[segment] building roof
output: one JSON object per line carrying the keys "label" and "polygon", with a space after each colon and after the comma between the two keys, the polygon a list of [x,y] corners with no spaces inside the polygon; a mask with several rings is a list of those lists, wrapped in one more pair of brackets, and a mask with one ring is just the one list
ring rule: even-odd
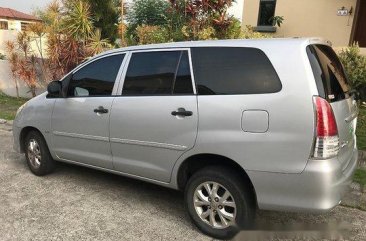
{"label": "building roof", "polygon": [[21,12],[10,8],[6,8],[0,7],[0,18],[11,19],[19,20],[32,21],[41,21],[40,19],[34,16],[24,13]]}

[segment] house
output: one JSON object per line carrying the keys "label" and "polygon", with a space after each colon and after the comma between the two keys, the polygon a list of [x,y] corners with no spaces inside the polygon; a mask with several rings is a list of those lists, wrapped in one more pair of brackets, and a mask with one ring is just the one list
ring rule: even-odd
{"label": "house", "polygon": [[[18,11],[13,9],[8,8],[0,7],[0,53],[7,55],[6,46],[6,42],[9,41],[15,42],[19,33],[26,30],[28,25],[32,23],[40,22],[41,20],[34,16],[24,13]],[[15,86],[13,81],[13,77],[8,60],[0,60],[0,90],[5,93],[11,96],[16,96]],[[25,83],[19,80],[18,79],[19,92],[21,97],[30,97],[29,89]],[[29,44],[29,51],[36,56],[39,56],[39,44],[36,40],[32,38]],[[42,49],[43,53],[43,56],[46,56],[44,49],[45,43]],[[46,39],[42,40],[45,42]]]}
{"label": "house", "polygon": [[[19,32],[26,30],[28,25],[32,23],[40,22],[41,20],[34,16],[9,8],[0,7],[0,54],[6,54],[6,47],[5,43],[8,41],[14,41],[16,38]],[[34,41],[30,45],[36,49],[36,47]]]}
{"label": "house", "polygon": [[[251,25],[258,31],[268,33],[278,37],[305,37],[316,36],[325,38],[331,41],[335,47],[341,47],[346,46],[356,41],[359,43],[360,47],[366,47],[366,0],[273,0],[244,0],[243,25]],[[283,24],[280,27],[272,25],[272,19],[276,16],[284,16]]]}
{"label": "house", "polygon": [[30,23],[32,23],[40,21],[40,19],[34,16],[24,13],[18,11],[10,8],[6,8],[0,7],[0,31],[3,30],[12,30],[25,31],[27,27]]}

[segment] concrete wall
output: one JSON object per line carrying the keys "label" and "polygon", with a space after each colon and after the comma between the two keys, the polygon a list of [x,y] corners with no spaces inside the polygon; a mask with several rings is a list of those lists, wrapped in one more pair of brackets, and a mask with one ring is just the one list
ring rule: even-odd
{"label": "concrete wall", "polygon": [[[353,23],[356,4],[356,0],[277,0],[275,15],[284,17],[284,22],[274,35],[278,37],[322,37],[331,41],[334,46],[347,46],[349,43]],[[260,0],[245,0],[244,3],[243,26],[248,25],[257,26],[259,7]],[[337,16],[337,10],[344,6],[347,10],[353,7],[353,12],[352,16]]]}
{"label": "concrete wall", "polygon": [[[5,60],[0,60],[0,91],[10,96],[16,97],[16,89],[11,70],[9,62]],[[16,80],[18,81],[19,91],[20,97],[24,97],[28,98],[32,97],[31,93],[29,93],[29,89],[26,84],[22,81],[20,80]],[[45,91],[45,87],[39,86],[37,89],[37,94],[41,94]]]}
{"label": "concrete wall", "polygon": [[[16,41],[17,35],[18,35],[20,31],[16,30],[0,30],[0,53],[7,55],[6,54],[6,44],[4,44],[8,41]],[[40,57],[40,42],[39,38],[33,37],[31,35],[30,50],[29,48],[30,53],[38,57]],[[43,36],[42,41],[42,53],[44,58],[47,58],[47,50],[46,52],[47,38]]]}

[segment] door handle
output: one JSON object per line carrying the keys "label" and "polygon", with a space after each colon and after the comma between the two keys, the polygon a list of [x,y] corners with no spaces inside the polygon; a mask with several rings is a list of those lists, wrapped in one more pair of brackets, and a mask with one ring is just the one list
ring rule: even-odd
{"label": "door handle", "polygon": [[193,114],[193,112],[191,111],[187,111],[183,108],[178,108],[178,111],[173,111],[170,113],[174,116],[192,116]]}
{"label": "door handle", "polygon": [[108,113],[108,109],[106,109],[102,106],[97,107],[99,108],[94,109],[94,111],[95,113],[104,114]]}

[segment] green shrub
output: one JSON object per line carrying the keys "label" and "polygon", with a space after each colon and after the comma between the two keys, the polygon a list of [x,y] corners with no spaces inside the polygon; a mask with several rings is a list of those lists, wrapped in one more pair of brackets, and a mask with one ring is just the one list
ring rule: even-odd
{"label": "green shrub", "polygon": [[366,56],[361,56],[359,46],[356,44],[351,45],[351,46],[341,50],[339,54],[339,57],[344,67],[352,88],[355,89],[361,93],[361,97],[365,100],[365,94],[364,94],[366,86]]}
{"label": "green shrub", "polygon": [[137,27],[136,29],[138,40],[138,44],[149,44],[158,43],[169,42],[167,29],[159,26],[152,26],[146,25],[142,25]]}
{"label": "green shrub", "polygon": [[0,53],[0,60],[5,60],[6,58],[6,56],[4,54]]}

